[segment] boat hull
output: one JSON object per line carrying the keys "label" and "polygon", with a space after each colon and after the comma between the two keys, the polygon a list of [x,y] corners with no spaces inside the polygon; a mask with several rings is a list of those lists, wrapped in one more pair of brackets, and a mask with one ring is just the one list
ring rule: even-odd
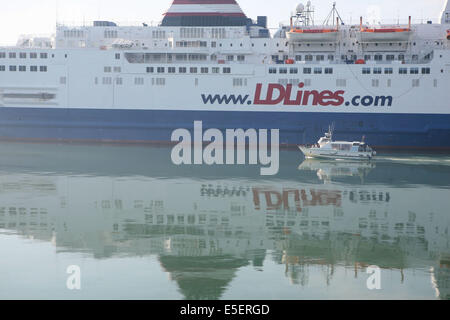
{"label": "boat hull", "polygon": [[360,152],[356,153],[344,152],[340,152],[333,150],[325,150],[316,148],[298,147],[307,158],[324,159],[335,159],[358,160],[370,160],[374,156],[372,152]]}
{"label": "boat hull", "polygon": [[450,149],[450,114],[380,114],[358,113],[258,112],[228,111],[230,112],[214,111],[148,110],[88,109],[22,108],[2,107],[0,111],[0,140],[75,141],[110,142],[136,142],[140,143],[155,142],[170,143],[172,133],[175,129],[184,128],[192,131],[195,121],[203,121],[203,129],[216,128],[223,131],[227,129],[280,129],[280,144],[292,146],[314,144],[328,128],[331,123],[335,123],[335,138],[349,142],[365,136],[368,144],[376,148]]}
{"label": "boat hull", "polygon": [[360,32],[361,42],[380,42],[385,41],[383,42],[396,41],[409,41],[412,35],[411,31],[407,32]]}
{"label": "boat hull", "polygon": [[287,39],[292,42],[336,42],[338,38],[339,32],[337,31],[335,32],[313,33],[307,33],[287,32],[286,35],[287,35]]}

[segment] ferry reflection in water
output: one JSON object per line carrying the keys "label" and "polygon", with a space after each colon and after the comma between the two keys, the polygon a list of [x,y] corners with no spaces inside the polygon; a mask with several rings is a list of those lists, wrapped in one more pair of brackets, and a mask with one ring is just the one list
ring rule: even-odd
{"label": "ferry reflection in water", "polygon": [[[175,167],[170,163],[170,148],[28,144],[5,144],[1,146],[0,205],[0,298],[76,298],[223,299],[390,299],[405,298],[450,299],[449,198],[450,162],[448,157],[382,157],[375,163],[324,162],[307,160],[299,166],[303,156],[296,151],[282,151],[280,174],[274,178],[260,177],[257,167]],[[82,291],[71,291],[66,288],[66,267],[79,264],[82,271]],[[382,290],[368,291],[366,270],[371,264],[382,268]]]}

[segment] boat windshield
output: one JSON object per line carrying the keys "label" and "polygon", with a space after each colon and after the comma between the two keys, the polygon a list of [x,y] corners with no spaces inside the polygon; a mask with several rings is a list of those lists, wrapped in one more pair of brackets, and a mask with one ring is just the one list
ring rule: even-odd
{"label": "boat windshield", "polygon": [[340,151],[350,151],[352,146],[351,144],[338,144],[334,143],[336,144],[332,144],[332,149]]}

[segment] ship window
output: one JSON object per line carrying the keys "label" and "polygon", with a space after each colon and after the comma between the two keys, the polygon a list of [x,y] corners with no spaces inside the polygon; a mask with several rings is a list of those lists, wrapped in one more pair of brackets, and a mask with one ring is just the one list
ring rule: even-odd
{"label": "ship window", "polygon": [[185,67],[180,67],[179,69],[179,73],[186,73],[187,72],[187,68]]}
{"label": "ship window", "polygon": [[278,61],[278,55],[272,55],[272,61],[276,61],[274,62]]}
{"label": "ship window", "polygon": [[402,54],[398,56],[398,60],[400,61],[404,61],[405,60],[405,56]]}
{"label": "ship window", "polygon": [[302,60],[302,56],[300,55],[296,55],[295,58],[296,61],[301,61]]}
{"label": "ship window", "polygon": [[322,74],[322,68],[317,67],[315,68],[314,69],[314,74]]}
{"label": "ship window", "polygon": [[382,74],[382,68],[374,68],[373,71],[374,74]]}
{"label": "ship window", "polygon": [[393,55],[386,55],[386,60],[389,61],[394,61],[395,60],[395,56]]}
{"label": "ship window", "polygon": [[430,74],[431,70],[430,68],[422,68],[422,74]]}
{"label": "ship window", "polygon": [[373,79],[372,82],[372,87],[379,87],[379,80],[377,79]]}
{"label": "ship window", "polygon": [[408,69],[406,68],[399,68],[399,74],[408,74]]}
{"label": "ship window", "polygon": [[412,61],[417,62],[418,60],[418,55],[412,55]]}
{"label": "ship window", "polygon": [[3,58],[1,59],[6,58],[6,53],[4,52],[0,52],[0,58]]}
{"label": "ship window", "polygon": [[118,85],[122,85],[123,83],[123,79],[121,77],[117,77],[119,78],[116,78],[116,84]]}
{"label": "ship window", "polygon": [[219,74],[220,72],[220,68],[216,67],[213,67],[212,69],[212,73],[215,74]]}
{"label": "ship window", "polygon": [[37,53],[30,53],[30,59],[36,59],[37,57]]}
{"label": "ship window", "polygon": [[385,74],[393,74],[393,68],[385,68],[384,71]]}
{"label": "ship window", "polygon": [[279,71],[280,74],[287,74],[287,68],[280,68]]}
{"label": "ship window", "polygon": [[378,54],[374,56],[375,61],[382,61],[383,60],[383,56],[379,54]]}
{"label": "ship window", "polygon": [[210,60],[212,61],[216,61],[217,59],[217,55],[213,54],[210,56]]}
{"label": "ship window", "polygon": [[231,73],[231,68],[226,68],[228,67],[224,68],[223,67],[223,72],[224,74],[228,74]]}
{"label": "ship window", "polygon": [[304,86],[306,87],[310,87],[312,83],[311,79],[305,79],[304,82]]}
{"label": "ship window", "polygon": [[106,73],[110,73],[111,71],[111,67],[104,67],[104,72]]}
{"label": "ship window", "polygon": [[165,73],[165,68],[163,67],[158,67],[157,69],[157,73]]}
{"label": "ship window", "polygon": [[134,80],[134,84],[137,85],[143,85],[144,83],[144,78],[140,77],[136,77]]}
{"label": "ship window", "polygon": [[118,60],[120,60],[121,56],[120,53],[116,53],[115,55],[115,59]]}
{"label": "ship window", "polygon": [[237,60],[241,62],[245,61],[245,56],[243,55],[238,55],[237,58]]}
{"label": "ship window", "polygon": [[15,66],[9,66],[9,71],[13,72],[17,71],[17,67]]}
{"label": "ship window", "polygon": [[392,81],[393,80],[389,79],[387,81],[387,87],[391,87],[392,85]]}
{"label": "ship window", "polygon": [[191,67],[190,69],[190,73],[197,73],[197,71],[198,71],[196,67]]}
{"label": "ship window", "polygon": [[156,84],[158,86],[165,86],[166,82],[165,83],[165,78],[155,78],[157,79],[152,79],[152,83],[153,85]]}
{"label": "ship window", "polygon": [[30,71],[33,72],[37,72],[38,71],[38,67],[36,66],[30,66]]}
{"label": "ship window", "polygon": [[233,78],[233,85],[234,87],[247,86],[247,79],[239,78]]}
{"label": "ship window", "polygon": [[325,74],[333,74],[333,68],[325,68]]}
{"label": "ship window", "polygon": [[303,73],[306,74],[311,74],[311,70],[312,72],[311,68],[303,68]]}
{"label": "ship window", "polygon": [[305,61],[313,61],[313,56],[311,55],[306,55],[305,57]]}
{"label": "ship window", "polygon": [[0,71],[2,71],[2,72],[6,70],[5,66],[3,65],[0,66]]}
{"label": "ship window", "polygon": [[48,58],[48,54],[46,53],[40,53],[40,58],[43,59],[47,59]]}
{"label": "ship window", "polygon": [[316,61],[324,61],[324,55],[317,55],[316,57]]}
{"label": "ship window", "polygon": [[114,67],[114,72],[116,73],[120,73],[121,71],[121,67]]}
{"label": "ship window", "polygon": [[16,53],[14,52],[10,52],[9,54],[9,58],[16,58]]}
{"label": "ship window", "polygon": [[290,74],[298,74],[298,68],[290,68]]}
{"label": "ship window", "polygon": [[364,58],[364,60],[369,61],[371,60],[371,55],[365,55]]}
{"label": "ship window", "polygon": [[362,74],[371,74],[371,68],[362,68]]}
{"label": "ship window", "polygon": [[334,55],[328,55],[328,60],[330,61],[334,61]]}
{"label": "ship window", "polygon": [[269,68],[269,74],[276,74],[277,73],[277,69],[275,68]]}
{"label": "ship window", "polygon": [[104,33],[104,38],[116,38],[118,37],[118,33],[117,31],[105,30]]}
{"label": "ship window", "polygon": [[412,86],[415,87],[419,87],[420,85],[420,80],[418,79],[413,79],[412,82]]}
{"label": "ship window", "polygon": [[176,68],[174,67],[169,67],[168,69],[168,73],[176,73]]}
{"label": "ship window", "polygon": [[339,87],[346,87],[346,79],[336,79],[336,86]]}
{"label": "ship window", "polygon": [[26,70],[26,66],[19,66],[19,71],[21,72],[25,72]]}
{"label": "ship window", "polygon": [[202,67],[201,69],[201,73],[204,74],[205,74],[209,73],[209,69],[206,67]]}
{"label": "ship window", "polygon": [[147,67],[146,70],[147,73],[154,73],[154,67]]}
{"label": "ship window", "polygon": [[105,85],[111,85],[112,83],[112,78],[110,77],[103,77],[102,80],[102,84]]}
{"label": "ship window", "polygon": [[26,53],[22,52],[19,54],[19,57],[22,59],[26,59],[27,55]]}
{"label": "ship window", "polygon": [[418,74],[419,73],[419,69],[417,68],[411,68],[410,70],[410,74]]}
{"label": "ship window", "polygon": [[227,61],[233,61],[234,60],[234,56],[232,55],[228,55],[227,57]]}

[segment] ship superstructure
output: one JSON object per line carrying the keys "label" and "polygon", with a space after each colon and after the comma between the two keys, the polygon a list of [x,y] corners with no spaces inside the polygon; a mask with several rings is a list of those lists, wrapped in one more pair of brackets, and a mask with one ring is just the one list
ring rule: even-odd
{"label": "ship superstructure", "polygon": [[40,140],[168,142],[173,130],[179,128],[192,128],[194,120],[202,120],[205,126],[221,129],[234,128],[280,128],[280,143],[284,145],[312,144],[331,123],[336,123],[336,136],[343,140],[353,140],[364,135],[372,146],[383,147],[450,148],[450,124],[448,83],[450,74],[450,43],[449,4],[443,11],[441,24],[412,24],[411,19],[405,24],[374,26],[363,21],[357,25],[345,25],[334,6],[327,25],[316,26],[310,16],[313,11],[311,4],[299,5],[290,25],[282,26],[273,36],[267,26],[267,17],[261,16],[254,21],[246,16],[236,1],[174,0],[159,26],[121,26],[109,21],[97,21],[91,26],[73,27],[58,25],[54,37],[22,37],[16,47],[0,47],[0,138],[18,140]]}

